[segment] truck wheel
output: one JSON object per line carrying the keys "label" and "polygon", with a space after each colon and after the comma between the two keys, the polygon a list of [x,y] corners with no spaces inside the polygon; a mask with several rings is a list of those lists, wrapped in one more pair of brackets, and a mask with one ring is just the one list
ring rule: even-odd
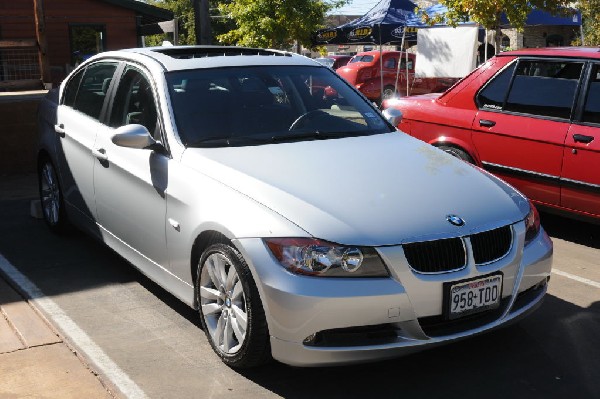
{"label": "truck wheel", "polygon": [[394,97],[395,91],[394,87],[390,85],[386,86],[385,85],[383,92],[383,98],[384,100],[389,99]]}

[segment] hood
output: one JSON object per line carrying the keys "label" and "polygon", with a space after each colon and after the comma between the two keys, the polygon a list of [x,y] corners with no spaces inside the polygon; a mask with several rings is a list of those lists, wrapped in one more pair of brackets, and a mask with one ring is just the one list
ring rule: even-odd
{"label": "hood", "polygon": [[384,100],[383,105],[383,109],[391,107],[400,106],[404,103],[411,102],[409,103],[429,102],[433,101],[439,98],[443,93],[428,93],[426,94],[409,96],[393,98],[386,100]]}
{"label": "hood", "polygon": [[361,68],[348,66],[351,65],[355,65],[353,64],[349,64],[340,68],[336,69],[336,73],[340,76],[346,80],[352,85],[354,85],[357,79],[358,73]]}
{"label": "hood", "polygon": [[[527,199],[501,182],[491,178],[474,167],[447,154],[425,143],[399,132],[371,136],[244,147],[187,149],[181,160],[185,165],[213,178],[276,212],[315,237],[342,244],[375,246],[399,244],[406,242],[465,235],[523,220],[529,208]],[[459,215],[466,223],[458,228],[446,221],[449,214]]]}

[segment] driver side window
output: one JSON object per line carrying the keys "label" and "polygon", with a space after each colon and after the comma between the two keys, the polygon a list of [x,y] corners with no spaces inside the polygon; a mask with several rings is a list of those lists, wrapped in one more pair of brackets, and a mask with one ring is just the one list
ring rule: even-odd
{"label": "driver side window", "polygon": [[110,126],[115,128],[130,124],[139,124],[145,126],[153,137],[158,140],[160,139],[157,107],[154,97],[152,87],[149,81],[142,72],[137,69],[129,66],[122,75],[116,94],[110,119]]}

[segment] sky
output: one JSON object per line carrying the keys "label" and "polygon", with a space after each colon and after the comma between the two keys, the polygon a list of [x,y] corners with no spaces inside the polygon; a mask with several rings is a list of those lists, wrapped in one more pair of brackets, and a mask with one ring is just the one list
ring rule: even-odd
{"label": "sky", "polygon": [[362,15],[369,11],[369,10],[379,2],[379,0],[351,0],[349,4],[341,8],[337,9],[332,13],[342,15]]}

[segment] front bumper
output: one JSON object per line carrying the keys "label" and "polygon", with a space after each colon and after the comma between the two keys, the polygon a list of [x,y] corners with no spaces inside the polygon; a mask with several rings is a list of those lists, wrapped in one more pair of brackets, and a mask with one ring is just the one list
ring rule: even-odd
{"label": "front bumper", "polygon": [[[356,278],[319,278],[293,275],[280,266],[260,239],[244,239],[236,242],[252,270],[264,306],[271,338],[272,355],[277,360],[295,366],[319,366],[355,363],[397,357],[482,333],[518,320],[537,308],[541,303],[547,289],[546,283],[550,275],[552,259],[552,243],[543,229],[535,240],[523,249],[524,227],[522,223],[514,226],[514,243],[508,254],[497,262],[483,266],[474,265],[470,256],[467,268],[460,271],[434,275],[424,275],[413,272],[408,265],[401,246],[377,248],[390,271],[391,278],[360,279]],[[481,313],[475,317],[449,322],[442,320],[442,287],[444,282],[476,277],[501,270],[504,275],[501,306],[497,310]]]}

